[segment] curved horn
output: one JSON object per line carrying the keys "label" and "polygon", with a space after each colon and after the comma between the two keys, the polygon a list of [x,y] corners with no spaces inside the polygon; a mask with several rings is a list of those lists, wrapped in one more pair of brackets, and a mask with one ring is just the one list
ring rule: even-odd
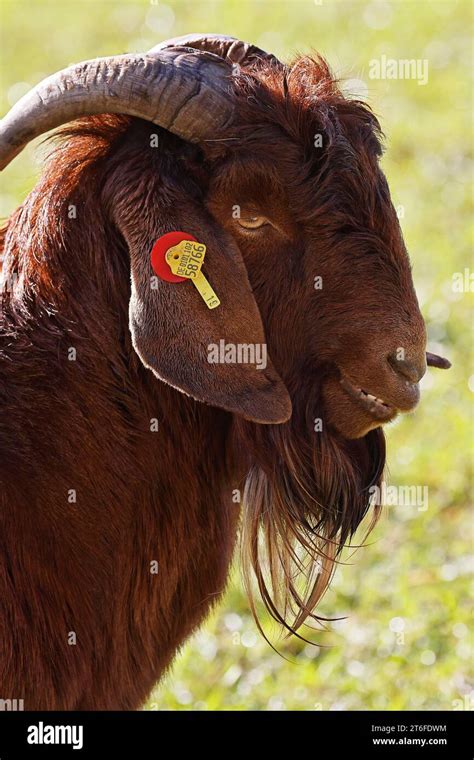
{"label": "curved horn", "polygon": [[148,51],[147,55],[153,55],[169,48],[180,46],[206,51],[217,55],[222,58],[231,62],[240,64],[249,63],[259,59],[264,59],[278,63],[278,59],[274,55],[267,53],[255,45],[251,44],[230,36],[214,34],[198,34],[196,33],[170,39],[158,44]]}
{"label": "curved horn", "polygon": [[81,116],[103,113],[119,113],[139,117],[161,126],[190,142],[197,142],[217,132],[233,118],[233,107],[230,85],[231,63],[211,53],[174,47],[149,55],[124,55],[95,59],[76,64],[54,74],[41,82],[17,102],[0,123],[0,169],[4,168],[32,139],[54,128]]}

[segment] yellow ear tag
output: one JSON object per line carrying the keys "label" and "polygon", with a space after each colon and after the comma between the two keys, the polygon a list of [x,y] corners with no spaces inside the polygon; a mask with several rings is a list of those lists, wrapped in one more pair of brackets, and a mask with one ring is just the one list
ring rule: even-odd
{"label": "yellow ear tag", "polygon": [[213,289],[201,270],[204,260],[206,249],[205,245],[194,241],[184,240],[178,244],[168,249],[165,255],[166,260],[173,274],[192,281],[209,309],[213,309],[220,305],[220,301]]}

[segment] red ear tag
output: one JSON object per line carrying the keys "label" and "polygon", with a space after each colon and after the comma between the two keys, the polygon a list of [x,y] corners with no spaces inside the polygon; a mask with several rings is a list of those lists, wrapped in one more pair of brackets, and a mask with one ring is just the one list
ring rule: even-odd
{"label": "red ear tag", "polygon": [[187,278],[173,274],[170,267],[165,258],[167,251],[172,247],[177,245],[182,241],[187,240],[197,242],[196,238],[191,235],[191,234],[179,231],[175,231],[164,234],[156,241],[151,252],[151,264],[154,271],[162,280],[173,283],[185,282]]}

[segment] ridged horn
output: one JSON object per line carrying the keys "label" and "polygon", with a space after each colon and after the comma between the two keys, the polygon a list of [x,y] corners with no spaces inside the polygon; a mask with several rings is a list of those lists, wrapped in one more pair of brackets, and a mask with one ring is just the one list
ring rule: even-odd
{"label": "ridged horn", "polygon": [[153,55],[167,49],[178,46],[191,48],[212,53],[234,64],[244,64],[251,63],[259,59],[276,62],[277,64],[278,60],[274,55],[267,53],[258,47],[254,45],[233,37],[225,35],[211,34],[200,34],[196,33],[174,38],[165,41],[155,46],[148,51],[148,55]]}
{"label": "ridged horn", "polygon": [[230,80],[231,62],[209,52],[173,46],[149,55],[137,55],[129,54],[95,59],[76,64],[56,73],[42,81],[16,103],[0,123],[0,169],[4,168],[31,140],[52,129],[81,116],[105,113],[119,113],[142,118],[165,128],[187,141],[196,142],[218,134],[221,128],[232,120],[234,111]]}

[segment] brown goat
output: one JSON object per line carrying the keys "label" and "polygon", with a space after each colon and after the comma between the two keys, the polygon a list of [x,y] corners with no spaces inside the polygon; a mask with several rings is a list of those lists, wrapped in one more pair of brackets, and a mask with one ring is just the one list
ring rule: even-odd
{"label": "brown goat", "polygon": [[[415,406],[425,363],[425,334],[399,225],[378,160],[381,152],[379,125],[367,106],[344,98],[322,59],[300,58],[290,67],[238,41],[207,37],[160,45],[156,61],[170,55],[166,77],[174,65],[204,66],[205,74],[184,98],[185,127],[175,114],[163,123],[118,103],[117,114],[98,115],[99,105],[54,114],[55,125],[86,115],[63,129],[39,183],[8,221],[4,243],[4,289],[0,333],[0,629],[1,635],[0,698],[23,698],[26,709],[135,709],[141,705],[184,641],[202,622],[224,589],[235,544],[242,496],[243,559],[250,596],[253,573],[270,614],[294,632],[310,616],[328,583],[337,555],[369,509],[368,487],[380,482],[385,457],[382,424]],[[156,239],[172,230],[185,230],[207,246],[204,271],[222,303],[210,311],[192,284],[155,281],[149,256]],[[249,363],[209,363],[208,348],[222,339],[228,344],[267,345],[271,360],[261,371]],[[230,84],[219,86],[211,133],[189,115],[192,91],[211,98],[205,67],[222,69]],[[40,117],[13,131],[6,119],[0,131],[0,151],[6,163],[25,141],[53,125]],[[147,73],[152,56],[143,58],[146,86],[158,80]],[[44,91],[33,107],[48,108]],[[87,65],[81,64],[82,85],[87,89]],[[233,116],[227,119],[226,99],[232,102]],[[144,89],[135,71],[134,87]]]}

